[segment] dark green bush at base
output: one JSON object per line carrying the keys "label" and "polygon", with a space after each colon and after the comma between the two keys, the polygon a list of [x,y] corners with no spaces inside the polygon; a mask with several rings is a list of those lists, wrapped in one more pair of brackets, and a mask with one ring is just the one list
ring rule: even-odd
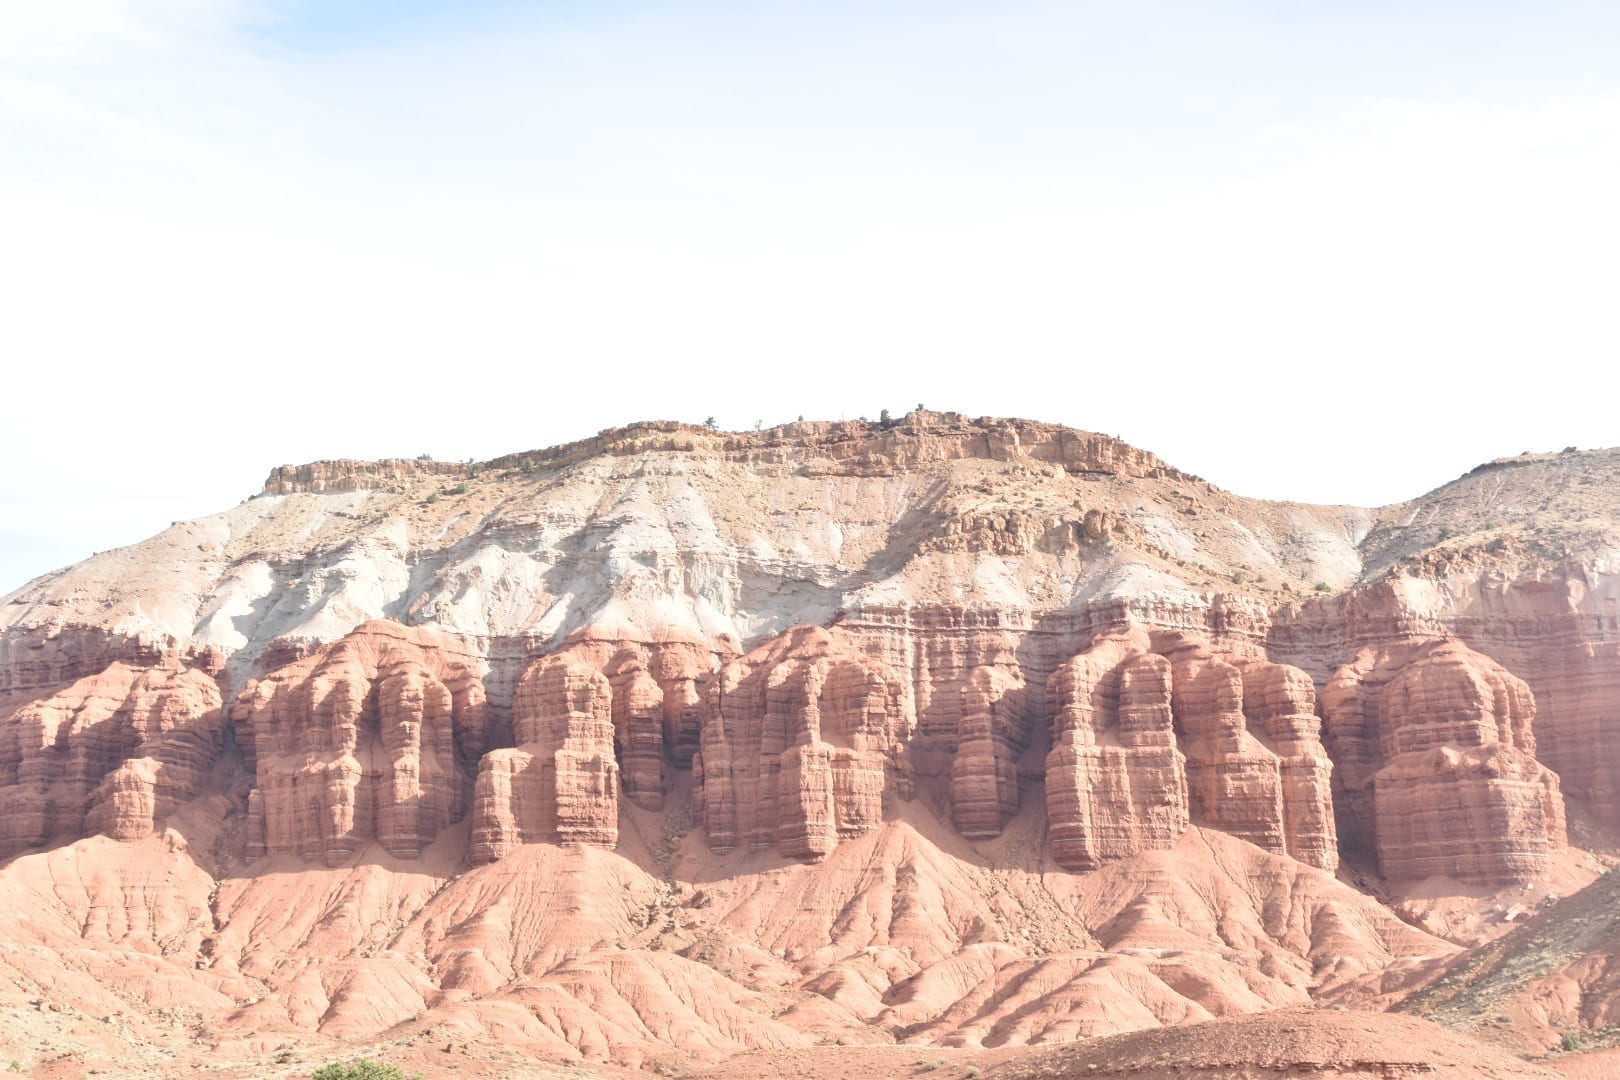
{"label": "dark green bush at base", "polygon": [[313,1080],[422,1080],[423,1073],[407,1074],[397,1066],[364,1058],[348,1063],[335,1063],[322,1066],[313,1073]]}

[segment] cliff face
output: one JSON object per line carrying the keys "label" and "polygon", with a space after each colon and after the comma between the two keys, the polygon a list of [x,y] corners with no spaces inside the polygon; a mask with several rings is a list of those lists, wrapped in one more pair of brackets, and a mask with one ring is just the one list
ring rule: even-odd
{"label": "cliff face", "polygon": [[[123,842],[217,818],[211,856],[234,873],[341,871],[384,858],[399,882],[485,867],[492,882],[563,849],[607,852],[665,876],[663,886],[636,879],[639,929],[661,925],[679,859],[716,859],[741,876],[840,864],[840,850],[884,849],[903,829],[923,828],[937,855],[1083,882],[1110,873],[1159,898],[1171,885],[1147,870],[1200,845],[1250,852],[1270,876],[1348,869],[1398,890],[1437,879],[1485,890],[1537,882],[1567,862],[1566,797],[1595,838],[1620,837],[1620,750],[1607,700],[1620,679],[1620,535],[1594,491],[1620,492],[1620,455],[1565,455],[1492,468],[1388,511],[1260,503],[1235,497],[1116,440],[1048,425],[917,412],[895,425],[801,424],[748,436],[652,423],[473,467],[430,462],[324,463],[276,470],[260,498],[27,585],[0,606],[0,859],[101,834]],[[903,965],[803,939],[788,946],[694,937],[702,961],[789,982],[801,976],[848,1015],[878,1017]],[[521,964],[488,959],[485,937],[530,916],[468,897],[466,914],[422,928],[441,960],[388,976],[474,994],[509,985]],[[958,915],[941,954],[981,974],[933,975],[949,986],[1007,977],[1004,933],[982,912]],[[920,883],[857,876],[816,901],[850,913],[904,893],[926,908],[940,862],[914,866]],[[1130,947],[1176,953],[1186,944],[1168,932]],[[1562,509],[1571,526],[1523,510],[1531,498]],[[1205,977],[1160,968],[1155,977],[1186,987]],[[1052,911],[1031,925],[1069,925],[1075,911]],[[1336,977],[1324,968],[1296,982],[1324,987]],[[1065,947],[1097,948],[1081,927]],[[1076,988],[1104,976],[1073,966]],[[1238,992],[1222,1008],[1263,1006]]]}
{"label": "cliff face", "polygon": [[1564,805],[1557,776],[1537,760],[1533,723],[1536,705],[1527,685],[1485,657],[1450,639],[1365,651],[1332,678],[1323,702],[1330,742],[1340,763],[1341,816],[1356,844],[1374,849],[1383,874],[1399,881],[1439,875],[1488,886],[1527,881],[1545,868],[1549,855],[1566,844]]}
{"label": "cliff face", "polygon": [[476,659],[459,643],[436,633],[371,621],[331,646],[247,685],[231,710],[237,740],[254,781],[248,800],[246,858],[253,859],[269,853],[294,853],[330,865],[340,864],[373,840],[393,855],[415,856],[446,826],[461,819],[466,811],[470,772],[483,753],[489,737],[487,711]]}
{"label": "cliff face", "polygon": [[212,676],[166,656],[154,666],[138,670],[116,661],[100,674],[79,679],[58,692],[17,709],[0,731],[0,858],[52,841],[72,840],[95,832],[126,840],[145,836],[172,810],[209,788],[222,740],[221,693]]}
{"label": "cliff face", "polygon": [[1252,657],[1222,656],[1202,641],[1181,634],[1163,635],[1155,652],[1145,633],[1108,637],[1061,668],[1050,680],[1048,694],[1054,720],[1054,744],[1047,761],[1047,809],[1053,832],[1053,858],[1062,866],[1082,870],[1141,850],[1170,847],[1193,822],[1226,831],[1257,846],[1327,870],[1336,867],[1338,858],[1329,784],[1331,765],[1321,745],[1312,685],[1303,672]]}
{"label": "cliff face", "polygon": [[[227,741],[251,780],[241,786],[243,859],[288,852],[335,865],[369,842],[410,857],[451,824],[469,820],[479,861],[531,842],[615,843],[621,802],[654,813],[687,787],[709,844],[819,857],[915,797],[970,841],[994,839],[1033,797],[1052,823],[1052,858],[1075,870],[1170,844],[1197,823],[1322,868],[1334,867],[1340,843],[1394,879],[1442,873],[1481,883],[1524,879],[1564,844],[1564,794],[1604,828],[1620,828],[1620,740],[1606,739],[1605,689],[1620,677],[1620,628],[1608,533],[1578,500],[1620,476],[1609,455],[1566,455],[1495,465],[1390,512],[1258,503],[1231,496],[1115,440],[1047,425],[916,412],[895,425],[799,424],[747,436],[650,423],[476,467],[427,461],[327,462],[275,470],[261,498],[26,587],[0,608],[0,685],[11,720],[3,731],[14,850],[105,828],[120,834],[199,792]],[[1580,531],[1538,525],[1529,498],[1587,513]],[[184,750],[164,724],[198,731]],[[1362,585],[1319,598],[1361,573]]]}

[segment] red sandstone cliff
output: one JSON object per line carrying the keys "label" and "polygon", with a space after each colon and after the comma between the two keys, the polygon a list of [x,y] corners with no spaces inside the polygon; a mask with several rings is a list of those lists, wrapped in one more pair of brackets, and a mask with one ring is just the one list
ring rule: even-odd
{"label": "red sandstone cliff", "polygon": [[[1606,695],[1620,680],[1620,525],[1596,491],[1620,491],[1620,455],[1559,455],[1487,468],[1406,505],[1381,511],[1260,503],[1230,495],[1113,439],[1042,424],[917,413],[894,425],[798,424],[750,436],[653,423],[483,465],[327,462],[276,471],[260,498],[24,587],[0,607],[0,859],[55,868],[79,845],[156,843],[224,891],[170,919],[190,942],[216,1014],[347,1035],[430,1015],[612,1058],[661,1039],[648,1017],[730,1047],[872,1031],[964,1040],[1061,1038],[1331,996],[1397,993],[1442,946],[1414,938],[1330,872],[1383,892],[1449,896],[1568,880],[1576,845],[1620,839],[1620,752]],[[278,874],[329,882],[307,901],[333,922],[302,927],[291,959],[257,953],[241,920],[300,922],[258,893]],[[1176,866],[1196,866],[1208,896],[1243,887],[1257,924],[1235,949],[1220,921],[1190,933]],[[794,931],[771,929],[777,908],[793,909]]]}

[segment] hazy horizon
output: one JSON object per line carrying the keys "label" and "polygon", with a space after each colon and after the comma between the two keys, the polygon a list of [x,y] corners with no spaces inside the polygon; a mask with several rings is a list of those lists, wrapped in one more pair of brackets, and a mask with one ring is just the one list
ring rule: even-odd
{"label": "hazy horizon", "polygon": [[949,3],[312,3],[307,0],[0,0],[0,286],[7,417],[0,429],[0,589],[247,498],[274,465],[343,457],[486,458],[573,440],[641,418],[716,419],[729,429],[929,408],[1045,420],[1112,434],[1246,497],[1378,506],[1417,496],[1494,457],[1619,443],[1604,407],[1620,385],[1613,303],[1620,246],[1620,9],[1597,3],[1391,5]]}

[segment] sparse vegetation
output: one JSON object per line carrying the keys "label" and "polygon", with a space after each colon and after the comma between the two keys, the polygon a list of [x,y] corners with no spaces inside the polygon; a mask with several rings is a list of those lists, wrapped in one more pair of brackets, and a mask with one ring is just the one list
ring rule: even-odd
{"label": "sparse vegetation", "polygon": [[433,456],[430,454],[425,452],[418,455],[416,459],[418,461],[434,461]]}
{"label": "sparse vegetation", "polygon": [[422,1072],[408,1074],[395,1065],[366,1058],[361,1058],[349,1063],[333,1063],[318,1068],[312,1075],[314,1080],[422,1080]]}
{"label": "sparse vegetation", "polygon": [[449,490],[449,494],[454,495],[461,495],[466,494],[469,489],[467,483],[461,481]]}
{"label": "sparse vegetation", "polygon": [[1582,1048],[1584,1040],[1580,1032],[1571,1030],[1563,1033],[1560,1045],[1562,1050],[1566,1052],[1574,1052]]}
{"label": "sparse vegetation", "polygon": [[535,468],[535,464],[532,458],[526,457],[519,462],[519,469],[522,474],[527,475],[532,473]]}
{"label": "sparse vegetation", "polygon": [[883,428],[893,427],[895,422],[892,418],[889,410],[885,408],[880,411],[879,423]]}
{"label": "sparse vegetation", "polygon": [[710,431],[718,431],[718,424],[716,419],[714,416],[710,416],[703,421],[703,426]]}
{"label": "sparse vegetation", "polygon": [[435,491],[430,493],[425,500],[429,505],[437,502],[441,499],[439,493]]}
{"label": "sparse vegetation", "polygon": [[1452,529],[1448,526],[1441,526],[1438,531],[1438,540],[1442,542],[1449,539],[1454,535]]}
{"label": "sparse vegetation", "polygon": [[1231,583],[1239,585],[1244,584],[1247,579],[1245,572],[1241,570],[1233,570],[1230,575]]}
{"label": "sparse vegetation", "polygon": [[1314,589],[1317,593],[1328,594],[1333,591],[1331,586],[1325,582],[1320,581],[1314,584]]}

